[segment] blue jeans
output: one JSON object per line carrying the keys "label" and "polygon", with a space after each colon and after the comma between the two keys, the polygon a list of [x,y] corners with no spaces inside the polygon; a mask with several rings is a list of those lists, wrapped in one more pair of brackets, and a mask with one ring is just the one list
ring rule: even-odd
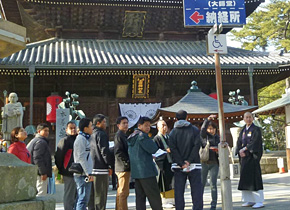
{"label": "blue jeans", "polygon": [[210,164],[202,163],[202,168],[201,172],[202,176],[203,192],[204,192],[204,188],[207,180],[208,171],[210,173],[210,177],[211,195],[212,199],[211,204],[211,210],[212,210],[216,209],[217,201],[217,180],[219,169],[219,165],[217,164]]}
{"label": "blue jeans", "polygon": [[85,180],[86,176],[74,176],[74,179],[76,183],[77,191],[76,208],[74,209],[79,210],[86,210],[86,207],[89,201],[91,190],[92,182],[85,182]]}
{"label": "blue jeans", "polygon": [[175,200],[175,204],[176,210],[184,210],[185,205],[184,196],[185,186],[187,178],[189,179],[191,190],[191,194],[193,206],[192,210],[202,210],[203,208],[202,184],[201,181],[201,171],[199,170],[191,170],[193,171],[186,173],[178,170],[174,172],[174,180]]}

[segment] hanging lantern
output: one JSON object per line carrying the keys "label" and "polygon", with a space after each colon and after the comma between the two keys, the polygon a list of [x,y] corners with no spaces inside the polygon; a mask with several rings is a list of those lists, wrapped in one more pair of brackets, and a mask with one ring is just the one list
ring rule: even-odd
{"label": "hanging lantern", "polygon": [[58,106],[62,101],[62,97],[57,95],[52,95],[48,97],[47,98],[47,107],[46,120],[51,123],[56,123],[56,110],[58,107]]}

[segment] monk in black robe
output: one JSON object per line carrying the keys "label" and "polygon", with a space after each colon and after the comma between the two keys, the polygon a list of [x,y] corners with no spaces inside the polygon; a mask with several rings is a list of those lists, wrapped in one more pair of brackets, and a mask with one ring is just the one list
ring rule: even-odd
{"label": "monk in black robe", "polygon": [[242,191],[242,199],[245,203],[241,206],[247,207],[252,206],[252,208],[260,208],[264,207],[263,203],[264,199],[263,190],[263,185],[261,173],[260,162],[263,152],[261,131],[259,127],[255,126],[253,122],[254,119],[252,114],[249,112],[244,113],[244,120],[246,124],[241,131],[238,139],[237,144],[236,154],[238,154],[241,166],[241,171],[239,184],[238,189]]}
{"label": "monk in black robe", "polygon": [[174,206],[174,192],[172,184],[173,177],[174,175],[172,171],[171,170],[171,166],[172,160],[169,145],[169,141],[168,143],[169,136],[167,135],[168,129],[166,122],[164,120],[160,120],[157,124],[158,133],[153,139],[156,144],[157,144],[158,148],[162,150],[167,152],[167,153],[155,158],[155,161],[159,169],[160,173],[158,180],[158,183],[162,199],[163,207],[166,208],[173,208]]}

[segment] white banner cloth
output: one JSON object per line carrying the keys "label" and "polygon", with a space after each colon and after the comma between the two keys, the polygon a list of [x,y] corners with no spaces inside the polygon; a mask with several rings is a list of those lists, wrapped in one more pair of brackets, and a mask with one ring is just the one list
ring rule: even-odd
{"label": "white banner cloth", "polygon": [[128,118],[129,122],[129,128],[133,127],[138,121],[141,116],[143,117],[144,116],[148,117],[151,119],[152,119],[156,112],[161,106],[161,103],[139,104],[121,104],[121,103],[119,104],[121,115],[121,116],[125,116]]}

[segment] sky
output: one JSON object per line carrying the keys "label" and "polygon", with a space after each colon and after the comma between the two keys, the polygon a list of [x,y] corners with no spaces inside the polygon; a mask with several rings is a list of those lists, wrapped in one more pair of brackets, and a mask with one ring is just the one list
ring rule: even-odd
{"label": "sky", "polygon": [[[233,41],[232,38],[233,40],[233,35],[229,32],[227,35],[227,46],[239,48],[241,48],[242,43],[241,42]],[[256,10],[256,11],[259,10],[260,7],[265,5],[271,2],[269,1],[271,0],[265,0],[265,2],[260,5]],[[276,49],[272,46],[271,48],[271,46],[267,48],[267,51],[270,52],[275,50]],[[237,30],[242,29],[240,28],[234,28]]]}

